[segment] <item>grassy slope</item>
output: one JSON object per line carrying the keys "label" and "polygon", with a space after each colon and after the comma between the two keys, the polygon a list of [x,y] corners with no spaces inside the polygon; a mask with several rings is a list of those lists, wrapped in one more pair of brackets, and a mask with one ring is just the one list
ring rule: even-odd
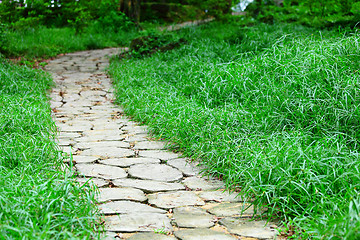
{"label": "grassy slope", "polygon": [[137,30],[122,31],[118,32],[106,31],[100,33],[85,29],[83,34],[75,34],[75,29],[71,28],[48,28],[41,26],[40,27],[8,32],[6,35],[7,40],[6,43],[6,54],[11,57],[16,57],[20,56],[28,59],[35,58],[45,58],[54,57],[58,54],[91,49],[99,49],[109,47],[113,47],[124,46],[128,44],[130,39],[134,38],[138,34]]}
{"label": "grassy slope", "polygon": [[268,205],[271,214],[280,214],[293,224],[305,230],[303,237],[334,239],[356,239],[360,237],[359,209],[360,165],[359,152],[360,130],[359,55],[359,34],[341,34],[334,32],[317,32],[311,29],[289,25],[259,25],[248,29],[233,25],[211,24],[204,28],[184,30],[180,34],[188,37],[190,43],[175,51],[156,54],[148,58],[113,61],[110,71],[115,83],[118,101],[124,106],[127,113],[150,125],[155,133],[176,143],[186,155],[201,159],[210,174],[222,176],[229,187],[240,187],[249,197],[256,196],[256,206]]}
{"label": "grassy slope", "polygon": [[58,170],[61,159],[54,141],[55,127],[50,115],[50,109],[46,92],[52,83],[51,78],[43,72],[23,67],[11,65],[0,59],[0,193],[0,239],[87,239],[98,234],[94,231],[97,218],[94,214],[96,211],[93,205],[94,199],[94,192],[88,192]]}

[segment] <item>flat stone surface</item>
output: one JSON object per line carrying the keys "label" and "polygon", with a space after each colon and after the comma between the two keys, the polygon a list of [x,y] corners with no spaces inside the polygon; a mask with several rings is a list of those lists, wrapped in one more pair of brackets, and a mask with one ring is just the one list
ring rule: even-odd
{"label": "flat stone surface", "polygon": [[90,156],[75,155],[71,156],[73,157],[73,161],[75,161],[77,163],[92,163],[99,159],[98,157]]}
{"label": "flat stone surface", "polygon": [[178,192],[163,193],[159,193],[149,194],[148,197],[148,202],[153,205],[158,206],[156,207],[167,209],[184,206],[195,206],[204,205],[205,203],[204,201],[197,196],[194,192],[184,191],[176,191]]}
{"label": "flat stone surface", "polygon": [[98,196],[97,199],[99,202],[103,202],[111,200],[129,200],[143,202],[147,200],[147,198],[144,193],[144,192],[138,189],[132,188],[101,188]]}
{"label": "flat stone surface", "polygon": [[128,178],[124,179],[118,179],[113,181],[114,186],[125,187],[132,187],[140,189],[148,193],[159,192],[171,191],[178,190],[184,190],[185,188],[183,184],[177,183],[162,182],[156,181],[147,180],[131,179]]}
{"label": "flat stone surface", "polygon": [[139,142],[135,144],[134,149],[141,150],[159,150],[164,149],[164,148],[166,144],[167,143],[155,141],[142,141],[144,142]]}
{"label": "flat stone surface", "polygon": [[76,143],[76,147],[79,148],[83,149],[92,148],[100,148],[104,147],[107,148],[111,147],[120,148],[129,148],[130,146],[130,144],[122,141],[103,141],[99,142],[82,142]]}
{"label": "flat stone surface", "polygon": [[139,151],[139,156],[143,157],[154,158],[160,159],[164,161],[166,161],[172,159],[178,158],[181,157],[177,154],[172,152],[159,150],[146,150],[142,151]]}
{"label": "flat stone surface", "polygon": [[172,236],[168,236],[163,234],[150,232],[146,232],[142,233],[138,233],[126,239],[129,240],[176,240],[176,238]]}
{"label": "flat stone surface", "polygon": [[242,200],[241,196],[238,196],[238,193],[232,192],[234,193],[230,193],[227,191],[222,190],[219,190],[215,191],[203,191],[198,193],[198,197],[199,195],[203,200],[207,201],[226,202],[241,202]]}
{"label": "flat stone surface", "polygon": [[216,180],[208,180],[203,178],[197,177],[190,177],[183,180],[183,183],[189,188],[193,190],[200,190],[198,191],[205,190],[216,190],[220,188],[224,188],[224,184],[222,181]]}
{"label": "flat stone surface", "polygon": [[152,207],[148,205],[141,203],[129,201],[112,201],[114,202],[109,202],[101,204],[99,206],[100,211],[104,214],[115,214],[119,213],[120,214],[141,213],[165,213],[167,212],[161,209]]}
{"label": "flat stone surface", "polygon": [[213,216],[209,214],[204,210],[198,207],[194,207],[189,206],[185,207],[181,207],[173,209],[174,214],[173,217],[178,227],[183,228],[208,228],[214,226],[214,216]]}
{"label": "flat stone surface", "polygon": [[77,164],[76,167],[79,172],[80,175],[83,175],[87,177],[91,177],[107,179],[114,179],[123,178],[127,177],[127,173],[121,168],[117,167],[104,165],[100,164]]}
{"label": "flat stone surface", "polygon": [[109,185],[109,182],[105,181],[104,179],[94,178],[76,178],[76,181],[80,183],[81,184],[93,184],[100,188],[101,187],[103,187]]}
{"label": "flat stone surface", "polygon": [[111,216],[105,217],[105,229],[109,231],[124,232],[155,232],[153,231],[161,229],[167,232],[172,231],[172,227],[170,223],[170,219],[164,214],[154,213],[150,213],[145,213],[125,214],[117,216]]}
{"label": "flat stone surface", "polygon": [[95,148],[87,149],[81,152],[81,155],[94,156],[108,158],[123,157],[127,157],[134,156],[135,154],[133,150],[123,148],[105,147],[98,147],[100,148]]}
{"label": "flat stone surface", "polygon": [[159,181],[172,182],[179,180],[183,177],[182,173],[176,169],[164,164],[138,164],[140,165],[135,165],[131,166],[128,172],[130,176],[137,178],[151,180]]}
{"label": "flat stone surface", "polygon": [[107,165],[117,166],[122,167],[128,167],[137,164],[151,164],[160,163],[160,161],[159,159],[147,158],[143,158],[139,157],[141,158],[119,158],[109,159],[98,161],[101,163]]}
{"label": "flat stone surface", "polygon": [[178,169],[179,170],[186,176],[194,176],[199,174],[199,172],[198,168],[197,168],[185,159],[183,158],[179,159],[175,159],[167,161],[167,164]]}
{"label": "flat stone surface", "polygon": [[174,235],[181,240],[236,240],[237,238],[225,233],[215,231],[208,229],[188,229],[186,230],[182,230],[176,231],[175,230]]}
{"label": "flat stone surface", "polygon": [[238,203],[221,203],[207,210],[209,212],[219,217],[232,216],[251,216],[255,213],[253,207],[248,204]]}
{"label": "flat stone surface", "polygon": [[228,231],[234,234],[245,237],[249,237],[261,239],[275,239],[276,235],[278,234],[277,230],[274,229],[275,225],[269,223],[267,224],[266,225],[266,221],[251,221],[242,219],[232,218],[224,218],[220,220],[220,224],[225,225],[223,226],[227,227]]}

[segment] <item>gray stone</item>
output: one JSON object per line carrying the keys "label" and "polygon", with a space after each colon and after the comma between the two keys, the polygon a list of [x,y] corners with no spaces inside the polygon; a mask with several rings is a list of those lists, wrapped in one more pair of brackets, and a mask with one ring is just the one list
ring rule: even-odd
{"label": "gray stone", "polygon": [[207,210],[209,212],[219,217],[232,216],[252,216],[254,213],[254,208],[250,204],[236,203],[221,203]]}
{"label": "gray stone", "polygon": [[123,148],[129,148],[130,146],[130,144],[122,141],[101,141],[99,142],[80,142],[76,143],[76,147],[81,149],[94,148],[106,148],[110,147]]}
{"label": "gray stone", "polygon": [[128,167],[132,165],[139,164],[145,164],[160,163],[160,160],[158,159],[146,158],[116,158],[112,159],[108,159],[100,161],[100,163],[108,165],[123,167]]}
{"label": "gray stone", "polygon": [[77,163],[90,163],[94,162],[99,159],[98,157],[90,156],[74,155],[72,157],[74,162],[75,161]]}
{"label": "gray stone", "polygon": [[117,167],[104,165],[100,164],[77,164],[76,167],[79,172],[80,175],[83,175],[89,177],[93,177],[107,179],[114,179],[123,178],[127,177],[127,173],[121,168]]}
{"label": "gray stone", "polygon": [[180,170],[181,171],[182,171],[185,176],[194,176],[199,174],[199,170],[193,165],[185,159],[183,158],[179,158],[181,159],[175,159],[167,161],[167,164]]}
{"label": "gray stone", "polygon": [[128,172],[132,177],[143,179],[159,181],[171,182],[176,181],[182,178],[183,176],[181,172],[176,169],[164,164],[137,164],[139,165],[135,165],[131,166]]}
{"label": "gray stone", "polygon": [[278,234],[277,230],[274,229],[276,226],[270,223],[267,224],[266,221],[251,221],[242,219],[232,218],[224,218],[220,220],[220,224],[224,225],[228,230],[230,232],[234,234],[239,235],[244,237],[248,237],[262,239],[275,239],[276,235]]}
{"label": "gray stone", "polygon": [[203,200],[207,201],[226,202],[239,202],[243,201],[240,195],[239,197],[238,195],[239,194],[234,192],[230,193],[226,190],[218,190],[216,191],[207,191],[199,192],[198,194]]}
{"label": "gray stone", "polygon": [[109,202],[101,204],[99,206],[100,211],[104,214],[114,214],[118,213],[120,214],[141,213],[167,213],[164,210],[152,207],[148,205],[141,203],[129,201],[112,201],[114,202]]}
{"label": "gray stone", "polygon": [[91,184],[89,185],[93,184],[100,188],[101,187],[103,187],[109,185],[109,182],[105,181],[104,179],[94,178],[76,178],[76,181],[80,183],[81,184]]}
{"label": "gray stone", "polygon": [[104,148],[98,147],[100,148],[95,148],[87,149],[81,152],[81,155],[95,156],[105,158],[127,157],[134,156],[135,154],[133,150],[123,148],[107,147],[102,147]]}
{"label": "gray stone", "polygon": [[174,235],[181,240],[230,240],[235,240],[238,239],[228,234],[223,233],[223,232],[214,231],[209,229],[203,229],[199,228],[197,229],[191,229],[175,231]]}
{"label": "gray stone", "polygon": [[176,191],[178,192],[160,193],[149,194],[148,199],[149,203],[156,206],[160,208],[168,209],[177,207],[186,206],[196,206],[203,205],[206,203],[198,197],[194,192],[184,191]]}
{"label": "gray stone", "polygon": [[126,126],[122,129],[124,130],[130,132],[128,133],[141,134],[147,134],[148,132],[146,127],[144,126],[133,126],[130,125]]}
{"label": "gray stone", "polygon": [[[126,239],[129,240],[176,240],[176,238],[172,236],[168,236],[160,233],[146,232],[142,233],[138,233]],[[154,231],[160,231],[156,229],[155,229]]]}
{"label": "gray stone", "polygon": [[148,231],[153,232],[160,229],[164,231],[168,232],[172,231],[172,227],[170,223],[170,219],[164,214],[154,213],[136,213],[132,214],[127,214],[116,216],[111,216],[105,217],[105,229],[109,231],[124,232],[146,232]]}
{"label": "gray stone", "polygon": [[144,142],[139,142],[135,144],[134,149],[141,150],[157,150],[164,149],[164,148],[166,144],[164,142],[152,141],[142,141]]}
{"label": "gray stone", "polygon": [[144,192],[138,189],[132,188],[102,188],[98,190],[100,191],[100,192],[97,198],[98,202],[103,202],[111,200],[129,200],[143,202],[147,200],[147,198],[144,193]]}
{"label": "gray stone", "polygon": [[125,134],[126,135],[123,135],[125,143],[126,142],[130,142],[128,143],[135,142],[148,141],[147,136],[148,135],[142,134]]}
{"label": "gray stone", "polygon": [[186,206],[188,207],[183,207],[175,208],[173,217],[178,227],[183,228],[208,228],[214,226],[214,216],[208,214],[205,210],[198,207],[194,207]]}
{"label": "gray stone", "polygon": [[139,151],[139,156],[143,157],[154,158],[160,159],[164,161],[166,161],[172,159],[179,158],[179,155],[175,153],[167,151],[157,150],[146,150],[142,151]]}
{"label": "gray stone", "polygon": [[183,184],[177,183],[161,182],[157,181],[145,180],[131,179],[128,178],[124,179],[118,179],[113,181],[114,186],[128,187],[132,187],[140,189],[148,193],[157,192],[161,192],[179,190],[184,190],[185,188]]}
{"label": "gray stone", "polygon": [[217,180],[213,180],[209,179],[209,180],[203,178],[197,177],[190,177],[183,180],[183,183],[189,188],[193,190],[216,190],[220,188],[224,188],[224,183],[221,181]]}

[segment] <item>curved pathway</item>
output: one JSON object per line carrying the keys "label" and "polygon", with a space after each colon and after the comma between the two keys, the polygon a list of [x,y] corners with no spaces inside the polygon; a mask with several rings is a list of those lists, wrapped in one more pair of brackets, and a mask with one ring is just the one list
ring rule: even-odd
{"label": "curved pathway", "polygon": [[197,167],[179,154],[164,150],[165,142],[150,140],[146,126],[140,126],[125,116],[122,109],[112,103],[113,95],[111,81],[104,72],[108,64],[108,56],[118,53],[120,49],[105,49],[67,54],[49,62],[45,69],[53,75],[56,86],[51,92],[53,114],[59,131],[58,141],[64,152],[72,152],[79,183],[84,183],[88,180],[99,187],[98,205],[105,218],[106,239],[155,240],[177,239],[186,240],[223,240],[246,239],[273,239],[277,233],[270,224],[264,227],[265,221],[249,221],[253,211],[238,196],[223,191],[224,185],[220,180],[201,178]]}

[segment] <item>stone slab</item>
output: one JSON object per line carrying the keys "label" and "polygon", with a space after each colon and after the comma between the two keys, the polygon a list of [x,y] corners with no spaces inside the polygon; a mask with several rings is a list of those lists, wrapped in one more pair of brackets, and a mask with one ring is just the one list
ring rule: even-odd
{"label": "stone slab", "polygon": [[134,149],[139,150],[160,150],[165,148],[166,143],[157,141],[143,141],[135,144]]}
{"label": "stone slab", "polygon": [[128,172],[130,176],[142,179],[159,181],[172,182],[179,180],[183,177],[182,173],[176,169],[164,164],[137,164],[139,165],[135,165],[131,166]]}
{"label": "stone slab", "polygon": [[100,189],[99,190],[99,194],[97,198],[98,202],[103,202],[111,200],[129,200],[143,202],[147,200],[147,198],[144,193],[144,192],[138,189],[132,188],[102,188]]}
{"label": "stone slab", "polygon": [[167,212],[161,209],[152,207],[148,205],[141,203],[129,201],[112,201],[114,202],[110,202],[104,203],[99,205],[100,212],[104,214],[121,214],[140,213],[165,213]]}
{"label": "stone slab", "polygon": [[188,206],[187,207],[183,207],[175,208],[173,212],[174,212],[173,217],[175,222],[178,227],[183,228],[209,228],[215,225],[214,216],[208,214],[205,210],[198,207],[194,207]]}
{"label": "stone slab", "polygon": [[135,214],[125,214],[117,216],[111,216],[105,217],[105,228],[107,231],[126,232],[153,232],[160,229],[167,232],[171,232],[173,229],[170,223],[170,219],[164,214],[154,213],[137,213]]}
{"label": "stone slab", "polygon": [[179,183],[174,183],[155,181],[147,180],[131,179],[128,178],[124,179],[118,179],[113,181],[114,186],[127,187],[132,187],[140,189],[147,193],[160,192],[170,191],[179,190],[183,190],[185,189],[184,185],[183,185]]}
{"label": "stone slab", "polygon": [[203,229],[199,228],[201,229],[191,229],[175,231],[174,234],[178,239],[183,240],[235,240],[238,239],[228,234],[222,233],[224,232],[219,232],[208,229]]}
{"label": "stone slab", "polygon": [[202,199],[206,201],[225,202],[240,202],[244,200],[238,195],[239,194],[234,192],[230,193],[227,191],[221,190],[218,190],[214,191],[204,191],[198,192],[198,196],[202,198]]}
{"label": "stone slab", "polygon": [[199,170],[197,167],[193,165],[185,159],[183,158],[179,158],[181,159],[175,159],[167,161],[167,164],[178,169],[179,170],[186,176],[194,176],[199,174]]}
{"label": "stone slab", "polygon": [[126,239],[129,240],[176,240],[176,238],[172,236],[168,236],[160,233],[147,232],[143,232],[145,233],[138,233]]}
{"label": "stone slab", "polygon": [[224,218],[220,220],[220,224],[224,225],[228,230],[228,231],[232,233],[240,236],[247,237],[262,239],[275,239],[278,233],[276,229],[275,228],[276,226],[270,223],[266,224],[266,221],[251,221],[242,219],[232,218]]}
{"label": "stone slab", "polygon": [[166,161],[172,159],[179,158],[179,155],[175,153],[167,151],[157,150],[146,150],[142,151],[139,151],[139,156],[143,157],[154,158],[160,159],[164,161]]}
{"label": "stone slab", "polygon": [[160,163],[160,161],[159,159],[147,158],[143,158],[139,157],[141,158],[120,158],[108,159],[100,161],[99,162],[106,165],[109,165],[123,167],[129,167],[136,164],[156,164]]}
{"label": "stone slab", "polygon": [[225,187],[223,182],[222,181],[209,179],[209,180],[199,177],[190,177],[185,179],[184,178],[183,182],[187,187],[193,190],[199,190],[197,191],[206,190],[216,190],[220,188],[224,188]]}
{"label": "stone slab", "polygon": [[106,148],[110,147],[123,148],[130,148],[130,144],[122,141],[102,141],[98,142],[80,142],[76,143],[76,147],[81,149],[94,148],[102,148],[102,147]]}
{"label": "stone slab", "polygon": [[92,163],[99,159],[98,157],[90,156],[74,155],[72,157],[74,162],[75,161],[77,163]]}
{"label": "stone slab", "polygon": [[81,184],[91,184],[89,185],[93,184],[100,188],[105,186],[109,185],[109,182],[108,182],[103,179],[95,178],[76,178],[77,179],[75,180]]}
{"label": "stone slab", "polygon": [[79,172],[80,175],[83,175],[87,177],[92,177],[106,179],[114,179],[123,178],[127,177],[127,173],[121,168],[117,167],[104,165],[100,164],[77,164],[76,167]]}
{"label": "stone slab", "polygon": [[209,212],[219,217],[232,216],[252,216],[254,213],[254,208],[250,204],[238,203],[221,203],[207,210]]}
{"label": "stone slab", "polygon": [[123,148],[109,147],[97,147],[99,148],[95,148],[87,149],[81,152],[81,155],[94,156],[105,158],[127,157],[134,156],[135,154],[133,150]]}
{"label": "stone slab", "polygon": [[200,206],[205,204],[205,202],[197,196],[194,192],[186,191],[176,191],[178,192],[160,193],[148,194],[148,202],[153,205],[160,208],[169,209],[177,207],[186,206]]}

